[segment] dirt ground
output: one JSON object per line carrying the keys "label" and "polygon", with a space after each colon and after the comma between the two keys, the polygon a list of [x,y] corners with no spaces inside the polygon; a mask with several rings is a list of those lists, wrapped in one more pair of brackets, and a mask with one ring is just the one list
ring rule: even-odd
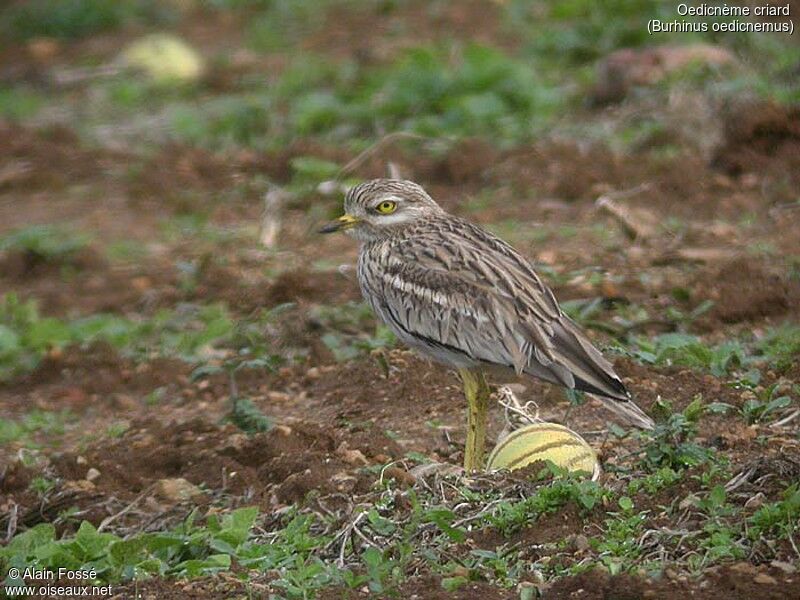
{"label": "dirt ground", "polygon": [[[231,406],[229,383],[223,374],[193,381],[192,366],[175,358],[132,359],[103,342],[51,352],[33,372],[0,384],[0,416],[17,420],[33,409],[49,412],[69,411],[63,433],[32,432],[29,442],[41,447],[35,465],[25,463],[20,443],[0,447],[0,530],[19,529],[54,519],[66,507],[96,525],[119,513],[114,526],[153,530],[180,522],[192,508],[257,506],[266,514],[315,498],[334,504],[370,491],[377,477],[368,467],[401,460],[407,452],[419,452],[436,461],[460,464],[464,431],[464,402],[456,375],[401,348],[375,351],[341,362],[322,341],[317,308],[360,300],[356,282],[335,268],[321,269],[319,264],[354,264],[357,249],[349,239],[317,238],[318,218],[309,216],[306,205],[287,207],[277,252],[223,240],[210,251],[186,239],[164,241],[160,223],[184,212],[187,190],[202,201],[210,222],[221,227],[255,226],[262,210],[259,197],[223,204],[213,201],[223,191],[259,174],[281,184],[290,180],[290,159],[311,154],[346,161],[354,156],[308,138],[279,153],[250,151],[224,156],[175,142],[146,157],[119,149],[86,148],[67,126],[40,128],[0,121],[0,234],[33,223],[68,222],[92,235],[93,242],[64,266],[12,251],[0,256],[0,291],[37,299],[43,316],[76,318],[102,312],[141,318],[190,302],[225,302],[235,319],[285,303],[293,303],[268,332],[273,351],[304,357],[273,371],[249,370],[237,376],[238,389],[277,425],[269,431],[249,436],[224,419]],[[422,182],[447,210],[487,225],[516,222],[515,245],[533,261],[562,273],[594,269],[601,277],[552,281],[559,300],[602,296],[609,305],[639,305],[658,315],[670,307],[685,311],[707,299],[714,304],[691,325],[693,332],[715,342],[800,320],[800,278],[790,276],[784,258],[800,256],[800,111],[766,103],[735,108],[725,115],[722,141],[709,158],[688,149],[666,160],[644,152],[635,160],[600,146],[546,140],[504,151],[477,140],[464,140],[437,158],[394,146],[356,168],[357,177],[381,176],[391,160],[407,178]],[[697,578],[667,571],[660,579],[595,570],[557,580],[543,593],[546,599],[729,598],[800,598],[800,576],[755,559],[717,566]],[[777,429],[745,423],[731,413],[703,419],[697,441],[725,452],[733,471],[758,462],[765,474],[800,465],[797,421]],[[697,396],[740,407],[747,397],[716,376],[677,366],[647,366],[618,355],[614,364],[640,407],[649,412],[660,397],[682,410]],[[364,61],[385,61],[402,48],[373,42],[372,15],[357,15],[305,41],[311,51],[343,53]],[[153,580],[116,588],[118,598],[240,598],[246,589],[233,573],[191,581]],[[538,544],[560,540],[592,525],[566,510],[521,531],[510,541],[490,528],[475,535],[474,545],[491,549],[503,543]],[[483,27],[484,3],[470,2],[442,11],[439,20],[417,29],[417,44],[445,30],[470,38],[502,39],[494,24]],[[521,593],[478,581],[446,594],[438,574],[424,573],[409,579],[396,594],[410,598],[518,598]],[[658,225],[644,234],[628,236],[619,221],[596,205],[598,196],[645,186],[623,203]],[[525,399],[537,399],[544,419],[565,420],[564,393],[542,382],[526,381]],[[609,417],[600,405],[591,402],[569,413],[570,427],[585,432],[603,430]],[[201,496],[179,502],[156,491],[159,480],[180,477],[202,488]],[[626,440],[586,434],[604,462],[626,452]],[[136,260],[109,259],[104,247],[123,238],[148,250]],[[85,41],[66,46],[58,61],[104,49],[103,35],[91,46]],[[765,373],[764,386],[777,381],[800,382],[796,364],[785,371]],[[32,489],[31,481],[43,473],[58,484],[44,498]],[[673,330],[675,324],[656,320],[640,326],[643,337]],[[193,286],[184,286],[179,261],[201,264]],[[500,409],[493,410],[489,435],[494,440],[504,425]],[[367,597],[367,593],[332,590],[321,598]],[[655,508],[669,499],[640,497],[636,507]],[[36,73],[41,66],[23,59],[14,72]],[[658,226],[671,218],[687,223],[680,231]],[[268,590],[269,578],[251,581],[249,591]],[[412,486],[414,480],[401,466],[393,475]],[[203,40],[204,30],[187,25],[187,35]],[[780,486],[762,488],[766,498],[776,499]],[[60,533],[69,532],[75,520],[59,522]],[[375,325],[369,320],[353,333],[368,333]],[[371,35],[353,37],[353,23]],[[690,290],[690,301],[674,293],[677,288]],[[125,426],[115,435],[102,434],[120,423]],[[594,330],[590,333],[602,345],[608,338]],[[503,47],[513,48],[518,41],[503,38]]]}

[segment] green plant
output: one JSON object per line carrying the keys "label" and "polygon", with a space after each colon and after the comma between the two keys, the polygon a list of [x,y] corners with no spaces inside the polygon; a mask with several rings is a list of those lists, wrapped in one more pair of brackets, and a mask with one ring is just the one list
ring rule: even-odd
{"label": "green plant", "polygon": [[248,398],[237,397],[233,399],[233,406],[229,417],[230,421],[246,433],[251,434],[268,431],[273,427],[273,420],[267,416]]}
{"label": "green plant", "polygon": [[605,520],[602,537],[592,540],[592,546],[598,553],[598,558],[609,570],[613,574],[619,573],[626,565],[632,566],[641,554],[641,548],[638,542],[642,529],[647,517],[647,511],[635,513],[633,501],[628,496],[623,496],[617,501],[622,511],[608,513],[613,517]]}
{"label": "green plant", "polygon": [[0,422],[0,446],[14,442],[20,442],[28,446],[32,446],[31,436],[37,433],[45,435],[51,439],[64,433],[66,424],[72,416],[69,410],[53,412],[34,409],[18,419],[3,418]]}
{"label": "green plant", "polygon": [[786,324],[768,332],[757,344],[757,348],[767,361],[781,371],[788,369],[791,365],[795,363],[800,355],[800,325]]}
{"label": "green plant", "polygon": [[176,136],[196,144],[208,146],[215,149],[222,149],[241,146],[264,147],[271,130],[273,114],[270,97],[263,94],[249,94],[218,97],[206,101],[200,104],[194,103],[174,107],[171,112],[171,120]]}
{"label": "green plant", "polygon": [[15,86],[13,87],[0,87],[0,116],[11,121],[21,121],[32,117],[36,115],[46,101],[41,95],[32,90],[22,86]]}
{"label": "green plant", "polygon": [[62,226],[52,225],[35,225],[23,228],[0,237],[0,252],[15,251],[23,252],[29,255],[32,260],[55,262],[66,262],[78,251],[88,246],[90,239],[87,235],[75,232]]}
{"label": "green plant", "polygon": [[683,473],[668,466],[665,466],[643,477],[632,479],[627,486],[627,494],[634,495],[642,491],[651,495],[680,481],[683,477]]}
{"label": "green plant", "polygon": [[165,310],[157,312],[150,320],[136,321],[112,315],[99,314],[72,320],[64,320],[51,317],[40,317],[35,301],[22,302],[14,293],[0,297],[0,379],[8,378],[34,369],[46,352],[73,344],[85,344],[102,340],[133,356],[151,355],[174,356],[190,362],[202,362],[204,354],[210,345],[223,343],[232,339],[236,325],[223,305],[187,306],[175,311]]}
{"label": "green plant", "polygon": [[[529,51],[533,56],[560,64],[579,65],[591,62],[618,48],[634,47],[646,44],[650,39],[646,27],[642,26],[643,14],[650,18],[674,18],[669,9],[655,0],[611,0],[600,7],[586,0],[574,0],[548,4],[536,11],[530,3],[520,0],[515,0],[508,5],[509,25],[522,33],[528,41]],[[685,42],[687,37],[691,38],[693,34],[685,33],[674,38]],[[547,23],[547,27],[541,27],[542,22]]]}
{"label": "green plant", "polygon": [[[290,517],[271,543],[263,543],[255,538],[253,529],[258,513],[256,507],[238,508],[222,516],[210,515],[203,526],[196,525],[196,512],[191,513],[180,526],[170,531],[154,533],[139,533],[125,538],[109,533],[100,532],[88,522],[82,522],[75,535],[56,539],[55,528],[49,523],[39,524],[15,536],[9,545],[0,549],[0,571],[7,574],[10,567],[93,569],[101,582],[116,582],[146,577],[152,575],[192,578],[230,569],[234,558],[243,567],[265,570],[281,570],[283,575],[275,584],[288,587],[289,582],[310,579],[303,571],[309,563],[311,552],[328,542],[328,538],[312,536],[310,529],[315,522],[307,516]],[[5,585],[17,585],[21,582],[6,577]]]}
{"label": "green plant", "polygon": [[[790,407],[793,403],[792,397],[781,393],[782,385],[777,382],[765,388],[761,388],[757,385],[761,379],[761,373],[754,368],[735,381],[728,384],[733,387],[751,390],[756,397],[746,399],[738,409],[730,404],[718,402],[709,404],[705,410],[714,413],[724,413],[732,411],[738,411],[748,424],[752,424],[765,421],[772,415],[781,410]],[[795,385],[795,391],[800,393],[800,389]]]}
{"label": "green plant", "polygon": [[707,345],[695,336],[679,333],[666,333],[651,339],[636,338],[635,347],[631,352],[634,357],[643,362],[652,364],[667,365],[673,364],[705,369],[717,376],[723,376],[735,367],[746,366],[752,362],[752,358],[746,351],[745,347],[738,341],[730,341],[714,346]]}
{"label": "green plant", "polygon": [[[312,317],[324,331],[320,337],[325,346],[331,351],[337,361],[346,361],[373,350],[393,346],[396,342],[395,337],[387,327],[374,324],[374,317],[368,306],[362,302],[350,302],[337,306],[319,306],[312,309],[311,313]],[[373,333],[367,333],[372,328]]]}
{"label": "green plant", "polygon": [[0,14],[0,18],[4,29],[18,39],[27,39],[38,36],[61,38],[77,38],[105,30],[117,28],[131,21],[140,21],[148,23],[163,23],[171,19],[173,15],[168,7],[152,0],[121,0],[114,2],[108,2],[104,0],[72,0],[68,2],[57,0],[32,0],[28,2],[13,4]]}
{"label": "green plant", "polygon": [[748,399],[742,405],[741,412],[748,424],[764,421],[772,414],[780,410],[791,406],[793,402],[791,397],[787,395],[780,395],[780,386],[776,383],[764,389],[758,397],[754,399]]}
{"label": "green plant", "polygon": [[798,523],[800,516],[800,488],[796,482],[785,490],[780,501],[764,505],[757,510],[748,519],[748,536],[750,540],[757,541],[768,535],[776,535],[780,538],[785,539],[797,532],[800,527]]}
{"label": "green plant", "polygon": [[682,412],[674,413],[670,404],[660,400],[656,406],[662,414],[667,415],[665,419],[657,423],[652,432],[644,432],[640,434],[646,443],[644,449],[643,465],[647,470],[663,473],[669,473],[664,468],[677,472],[687,467],[699,465],[709,461],[715,455],[711,449],[704,448],[692,441],[697,431],[697,422],[703,412],[703,405],[700,398],[696,398]]}
{"label": "green plant", "polygon": [[397,562],[376,548],[371,547],[366,549],[362,555],[362,559],[366,567],[369,588],[373,593],[382,594],[387,592],[387,582],[391,580],[397,580],[399,573],[397,570]]}
{"label": "green plant", "polygon": [[527,524],[534,521],[542,515],[555,512],[568,503],[573,502],[584,511],[589,511],[599,504],[609,500],[610,492],[593,481],[580,479],[567,473],[552,464],[547,468],[551,473],[556,473],[556,479],[549,484],[539,488],[533,496],[515,503],[501,503],[487,518],[488,523],[507,535]]}
{"label": "green plant", "polygon": [[32,479],[28,488],[35,492],[40,498],[44,497],[55,488],[56,483],[54,480],[40,476]]}

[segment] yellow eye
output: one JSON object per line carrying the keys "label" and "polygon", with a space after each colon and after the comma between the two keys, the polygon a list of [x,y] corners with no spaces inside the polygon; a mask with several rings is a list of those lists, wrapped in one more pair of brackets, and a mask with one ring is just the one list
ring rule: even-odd
{"label": "yellow eye", "polygon": [[380,213],[386,215],[393,213],[397,208],[397,203],[392,201],[384,201],[377,205],[376,210]]}

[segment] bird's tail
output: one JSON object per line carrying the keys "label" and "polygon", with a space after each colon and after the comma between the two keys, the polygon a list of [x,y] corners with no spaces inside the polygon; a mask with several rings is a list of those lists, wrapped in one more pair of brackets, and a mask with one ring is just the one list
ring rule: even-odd
{"label": "bird's tail", "polygon": [[631,400],[624,401],[592,394],[592,397],[599,399],[605,407],[631,424],[641,429],[648,430],[653,430],[655,426],[654,420],[650,417]]}

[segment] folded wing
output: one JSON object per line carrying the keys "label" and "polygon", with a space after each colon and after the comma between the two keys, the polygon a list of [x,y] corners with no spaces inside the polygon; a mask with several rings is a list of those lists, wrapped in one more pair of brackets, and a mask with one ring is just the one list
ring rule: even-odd
{"label": "folded wing", "polygon": [[442,243],[442,236],[432,232],[429,241],[424,231],[416,232],[413,243],[398,241],[388,254],[386,248],[374,248],[384,255],[364,264],[381,264],[380,270],[361,279],[375,310],[402,339],[472,361],[506,366],[539,378],[634,406],[625,387],[609,363],[559,307],[552,293],[542,282],[529,263],[512,248],[488,232],[463,221],[448,221],[445,226],[458,229],[446,238],[458,241]]}

